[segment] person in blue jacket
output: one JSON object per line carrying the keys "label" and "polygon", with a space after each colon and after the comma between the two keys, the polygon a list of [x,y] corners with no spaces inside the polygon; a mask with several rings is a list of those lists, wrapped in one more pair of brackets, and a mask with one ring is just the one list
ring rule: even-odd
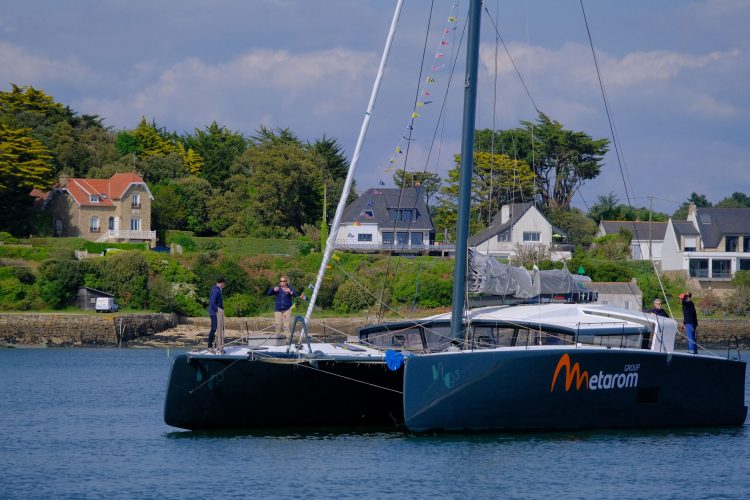
{"label": "person in blue jacket", "polygon": [[290,286],[286,277],[281,275],[278,286],[270,287],[266,293],[267,296],[275,296],[274,315],[275,333],[281,333],[283,327],[285,332],[290,331],[290,321],[291,311],[293,304],[293,299],[298,296],[306,300],[304,293],[300,295]]}
{"label": "person in blue jacket", "polygon": [[223,314],[223,302],[222,291],[225,286],[225,281],[223,277],[219,277],[216,283],[212,288],[210,292],[208,309],[211,326],[208,338],[208,347],[209,349],[213,348],[214,340],[218,322],[217,316],[220,310]]}

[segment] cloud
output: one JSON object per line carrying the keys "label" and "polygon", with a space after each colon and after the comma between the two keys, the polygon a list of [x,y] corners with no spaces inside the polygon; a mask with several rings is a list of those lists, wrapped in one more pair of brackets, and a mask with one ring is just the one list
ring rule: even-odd
{"label": "cloud", "polygon": [[19,85],[33,85],[37,87],[54,82],[77,85],[86,85],[94,76],[93,72],[73,58],[69,58],[65,60],[57,60],[33,55],[24,49],[9,43],[0,41],[0,68],[3,68],[3,83],[15,83]]}
{"label": "cloud", "polygon": [[[254,50],[240,55],[229,61],[213,64],[197,58],[189,58],[164,69],[149,84],[132,90],[130,94],[117,100],[90,99],[83,103],[87,108],[86,112],[95,112],[111,119],[118,126],[131,127],[143,113],[155,118],[161,123],[167,120],[169,128],[187,129],[204,125],[214,119],[224,124],[255,130],[261,121],[271,120],[268,126],[288,126],[307,117],[308,121],[330,119],[338,114],[352,111],[352,103],[361,102],[369,92],[371,79],[377,65],[377,56],[373,53],[365,53],[336,48],[327,50],[305,53],[293,53],[283,50]],[[152,67],[141,62],[140,66]]]}

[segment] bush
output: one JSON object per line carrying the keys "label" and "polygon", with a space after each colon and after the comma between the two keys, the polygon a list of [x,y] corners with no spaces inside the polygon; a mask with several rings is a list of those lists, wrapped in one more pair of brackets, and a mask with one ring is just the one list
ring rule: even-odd
{"label": "bush", "polygon": [[750,271],[742,270],[737,270],[731,282],[736,286],[739,287],[750,287]]}
{"label": "bush", "polygon": [[60,309],[73,302],[76,296],[78,288],[83,284],[83,276],[81,265],[76,261],[47,261],[40,266],[40,275],[39,286],[41,299],[50,307],[54,309]]}
{"label": "bush", "polygon": [[714,311],[720,309],[721,302],[717,295],[710,290],[709,289],[706,293],[702,294],[697,304],[703,315],[708,316],[712,315]]}
{"label": "bush", "polygon": [[740,316],[744,316],[750,313],[750,287],[743,286],[738,288],[730,295],[724,298],[721,304],[721,308],[725,313]]}
{"label": "bush", "polygon": [[114,294],[124,306],[136,308],[143,308],[147,306],[149,297],[148,282],[148,265],[145,257],[142,252],[124,251],[107,257],[104,261],[102,269],[102,286],[104,290]]}
{"label": "bush", "polygon": [[16,243],[18,242],[17,238],[13,237],[10,233],[6,232],[0,232],[0,242],[7,243]]}
{"label": "bush", "polygon": [[228,316],[235,317],[243,317],[252,316],[269,309],[269,301],[262,296],[241,293],[235,294],[225,300],[224,301],[225,310]]}
{"label": "bush", "polygon": [[375,298],[368,293],[367,287],[356,283],[352,280],[347,280],[340,285],[334,297],[333,306],[335,310],[341,313],[352,313],[361,311],[370,307],[375,303]]}

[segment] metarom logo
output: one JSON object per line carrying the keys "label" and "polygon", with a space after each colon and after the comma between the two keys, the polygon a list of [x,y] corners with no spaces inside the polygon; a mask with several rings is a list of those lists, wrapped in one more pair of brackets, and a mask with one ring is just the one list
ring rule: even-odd
{"label": "metarom logo", "polygon": [[638,383],[638,375],[637,371],[640,365],[626,365],[623,373],[605,373],[601,371],[597,374],[589,375],[588,370],[582,370],[578,362],[571,363],[568,353],[562,355],[556,367],[550,388],[550,392],[553,392],[555,387],[558,376],[563,368],[565,368],[565,391],[569,392],[574,382],[576,390],[580,390],[582,386],[589,390],[599,390],[632,388],[637,387]]}

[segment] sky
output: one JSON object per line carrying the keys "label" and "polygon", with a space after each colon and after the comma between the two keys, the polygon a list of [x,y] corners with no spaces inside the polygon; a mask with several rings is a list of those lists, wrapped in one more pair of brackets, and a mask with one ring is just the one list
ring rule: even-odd
{"label": "sky", "polygon": [[[114,130],[134,128],[143,115],[166,129],[182,133],[202,129],[213,121],[250,137],[261,127],[288,128],[301,139],[335,138],[351,159],[395,7],[396,0],[55,0],[4,0],[0,15],[0,88],[7,91],[12,83],[40,88],[80,114],[97,114]],[[672,214],[695,190],[715,203],[736,191],[750,193],[750,128],[747,123],[750,70],[750,2],[745,0],[662,1],[583,0],[622,161],[610,149],[599,177],[584,184],[573,204],[585,210],[601,195],[614,193],[620,201],[646,207],[652,195],[654,209]],[[359,191],[392,183],[391,167],[406,165],[407,170],[447,173],[459,151],[465,48],[461,41],[469,0],[406,0],[355,178]],[[537,108],[569,129],[612,139],[579,0],[486,0],[483,14],[477,128],[507,129],[536,118],[534,107],[493,27],[497,28]],[[402,139],[415,108],[419,112],[409,142]],[[459,57],[452,78],[451,69],[456,53]],[[444,120],[438,121],[445,96]]]}

